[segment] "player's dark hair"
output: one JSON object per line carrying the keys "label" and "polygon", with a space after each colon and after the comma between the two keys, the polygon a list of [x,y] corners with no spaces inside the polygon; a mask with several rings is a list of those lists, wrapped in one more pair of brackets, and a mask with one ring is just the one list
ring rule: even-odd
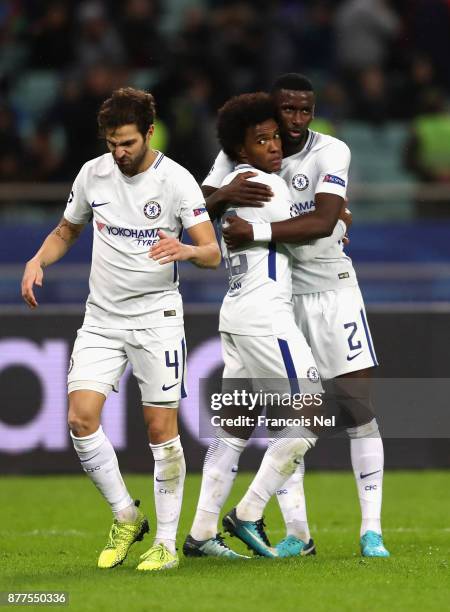
{"label": "player's dark hair", "polygon": [[276,120],[276,110],[270,94],[261,92],[238,95],[233,97],[224,104],[218,111],[217,124],[217,133],[220,144],[224,152],[234,161],[239,161],[237,152],[244,142],[247,128],[254,126],[272,118]]}
{"label": "player's dark hair", "polygon": [[273,93],[282,89],[300,91],[314,91],[313,86],[310,80],[305,76],[301,74],[297,73],[287,73],[282,75],[275,80],[271,88],[271,92]]}
{"label": "player's dark hair", "polygon": [[100,135],[103,137],[108,129],[112,129],[129,124],[135,124],[141,134],[145,137],[150,127],[154,123],[155,115],[155,103],[152,94],[136,89],[129,87],[116,89],[109,98],[103,102],[97,115],[97,119]]}

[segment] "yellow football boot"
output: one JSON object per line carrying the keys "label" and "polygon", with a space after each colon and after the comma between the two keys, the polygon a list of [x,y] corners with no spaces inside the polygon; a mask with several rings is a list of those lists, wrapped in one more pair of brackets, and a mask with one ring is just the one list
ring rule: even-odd
{"label": "yellow football boot", "polygon": [[177,553],[173,554],[168,550],[164,544],[160,543],[151,547],[149,550],[140,557],[141,561],[137,567],[137,570],[144,571],[157,571],[175,568],[179,566],[179,559]]}
{"label": "yellow football boot", "polygon": [[119,522],[115,519],[109,534],[109,540],[106,546],[100,554],[98,561],[98,567],[104,569],[112,568],[122,563],[125,559],[131,546],[134,542],[142,540],[144,536],[149,530],[149,526],[148,521],[144,514],[137,507],[137,517],[135,522]]}

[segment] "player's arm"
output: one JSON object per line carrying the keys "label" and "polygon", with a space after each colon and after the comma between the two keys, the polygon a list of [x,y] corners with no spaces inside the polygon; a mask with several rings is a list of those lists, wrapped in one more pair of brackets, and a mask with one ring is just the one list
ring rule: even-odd
{"label": "player's arm", "polygon": [[265,228],[267,235],[254,237],[252,225],[237,216],[226,220],[230,223],[227,228],[222,231],[227,246],[233,250],[237,249],[245,243],[258,239],[289,243],[299,243],[325,237],[331,236],[340,214],[342,207],[345,203],[344,198],[331,193],[317,193],[315,199],[316,211],[293,218],[272,223]]}
{"label": "player's arm", "polygon": [[351,213],[347,208],[345,214],[350,220],[346,223],[345,219],[339,219],[331,235],[320,240],[315,240],[303,245],[293,246],[295,245],[286,243],[286,246],[293,256],[300,262],[306,262],[319,256],[323,252],[338,242],[343,240],[351,223]]}
{"label": "player's arm", "polygon": [[38,251],[26,264],[22,280],[21,290],[23,298],[30,308],[36,308],[38,304],[33,291],[33,285],[42,286],[43,276],[43,269],[61,259],[78,238],[84,226],[71,223],[63,216],[58,225],[47,237]]}
{"label": "player's arm", "polygon": [[210,217],[213,220],[221,217],[228,206],[251,206],[258,207],[263,205],[263,203],[269,201],[273,194],[267,185],[247,180],[249,178],[257,175],[253,172],[249,172],[239,173],[231,182],[226,185],[222,186],[223,179],[233,171],[235,164],[223,151],[220,151],[216,158],[212,167],[202,186],[202,190],[206,203],[206,207]]}
{"label": "player's arm", "polygon": [[248,171],[236,175],[231,182],[217,189],[207,185],[202,185],[202,190],[206,203],[206,207],[210,216],[213,220],[221,217],[227,207],[231,205],[239,207],[240,206],[261,207],[266,202],[270,201],[273,194],[269,186],[262,183],[246,180],[257,175],[256,173]]}
{"label": "player's arm", "polygon": [[[351,213],[346,206],[346,202],[343,198],[329,194],[323,193],[316,196],[331,196],[337,199],[328,207],[333,209],[333,213],[327,216],[322,221],[314,221],[308,224],[308,217],[314,217],[315,213],[308,213],[304,215],[276,223],[272,223],[272,239],[276,242],[296,243],[308,240],[307,235],[311,235],[314,240],[302,245],[305,251],[316,254],[307,257],[305,260],[316,256],[336,242],[344,238],[345,234],[352,222],[352,217]],[[320,235],[316,235],[315,224],[318,224]],[[306,221],[306,231],[303,226],[297,222]],[[283,230],[289,238],[285,239],[278,237],[283,235]],[[339,205],[337,217],[333,207]],[[323,203],[319,205],[319,209],[326,209]],[[326,233],[322,233],[321,227],[326,227]],[[329,225],[334,222],[330,234]],[[323,199],[320,197],[316,197],[316,202]],[[319,242],[315,242],[319,238],[323,239]],[[310,234],[309,233],[309,228],[313,228]]]}
{"label": "player's arm", "polygon": [[318,193],[315,197],[315,201],[316,211],[290,219],[272,224],[272,239],[276,241],[293,243],[304,242],[309,240],[327,237],[331,236],[338,220],[341,210],[345,203],[343,198],[334,194],[324,193]]}
{"label": "player's arm", "polygon": [[258,235],[254,236],[252,227],[246,227],[242,220],[235,219],[223,233],[226,244],[235,250],[244,243],[255,239],[265,241],[272,240],[287,243],[300,243],[311,240],[330,236],[335,228],[342,207],[345,202],[347,181],[351,155],[349,149],[346,144],[340,141],[334,141],[320,156],[317,163],[319,175],[315,191],[315,211],[289,220],[268,224],[258,229]]}
{"label": "player's arm", "polygon": [[198,267],[209,268],[217,268],[221,260],[221,255],[212,223],[208,220],[186,229],[194,245],[185,244],[176,238],[168,237],[161,229],[158,233],[160,240],[150,251],[149,256],[160,264],[165,264],[177,261],[189,261]]}

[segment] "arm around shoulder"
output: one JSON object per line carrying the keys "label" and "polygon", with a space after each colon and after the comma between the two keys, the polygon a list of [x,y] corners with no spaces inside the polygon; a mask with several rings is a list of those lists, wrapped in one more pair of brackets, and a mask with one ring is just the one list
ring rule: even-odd
{"label": "arm around shoulder", "polygon": [[315,258],[332,246],[344,238],[347,230],[347,226],[343,220],[339,219],[331,235],[320,240],[315,240],[308,244],[296,246],[287,243],[286,246],[293,256],[296,259],[301,262],[306,262]]}

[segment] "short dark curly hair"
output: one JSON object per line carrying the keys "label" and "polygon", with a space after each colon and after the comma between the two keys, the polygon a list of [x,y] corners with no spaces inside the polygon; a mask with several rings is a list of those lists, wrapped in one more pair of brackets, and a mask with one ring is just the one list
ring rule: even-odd
{"label": "short dark curly hair", "polygon": [[277,116],[275,107],[272,99],[269,94],[262,92],[248,93],[233,97],[224,104],[218,111],[217,124],[217,134],[221,147],[228,157],[234,161],[239,161],[238,155],[237,151],[244,142],[247,128],[254,126],[272,118],[276,120]]}
{"label": "short dark curly hair", "polygon": [[271,92],[272,94],[282,89],[298,91],[309,91],[314,92],[313,86],[310,80],[305,76],[301,74],[297,73],[287,73],[278,77],[274,82],[271,88]]}
{"label": "short dark curly hair", "polygon": [[97,119],[100,135],[105,136],[107,130],[112,129],[129,124],[135,124],[142,135],[146,135],[150,127],[154,123],[156,111],[154,98],[152,94],[147,92],[129,87],[116,89],[110,97],[103,102],[97,115]]}

